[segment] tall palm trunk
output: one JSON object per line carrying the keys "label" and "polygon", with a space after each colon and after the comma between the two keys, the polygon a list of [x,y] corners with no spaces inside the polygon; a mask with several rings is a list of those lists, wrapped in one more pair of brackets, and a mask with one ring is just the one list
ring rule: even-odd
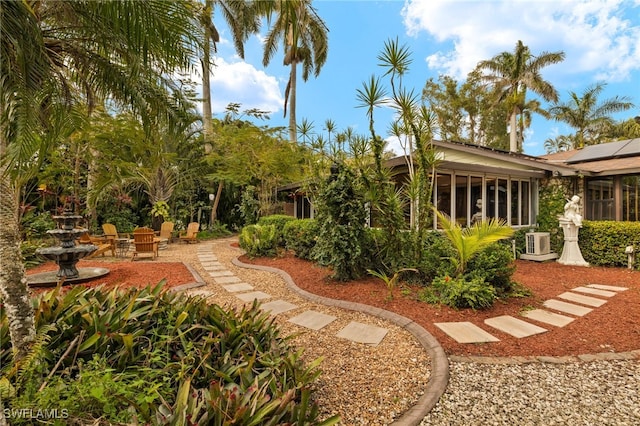
{"label": "tall palm trunk", "polygon": [[6,155],[6,142],[3,137],[4,132],[0,130],[0,158],[3,164],[0,168],[0,219],[0,294],[9,322],[9,328],[13,349],[14,359],[18,360],[23,358],[28,352],[29,348],[35,337],[34,312],[30,301],[24,265],[20,248],[20,239],[18,215],[18,189],[13,185],[5,163]]}
{"label": "tall palm trunk", "polygon": [[297,143],[297,134],[296,111],[296,97],[297,87],[296,83],[297,77],[297,65],[298,61],[293,57],[291,62],[290,81],[290,87],[289,110],[289,138],[292,143]]}
{"label": "tall palm trunk", "polygon": [[512,152],[519,152],[518,148],[517,131],[517,114],[514,108],[510,116],[510,149],[508,149]]}

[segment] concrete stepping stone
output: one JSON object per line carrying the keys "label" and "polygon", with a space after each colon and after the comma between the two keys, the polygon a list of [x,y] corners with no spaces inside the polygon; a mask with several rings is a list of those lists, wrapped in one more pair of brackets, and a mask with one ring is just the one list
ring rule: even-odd
{"label": "concrete stepping stone", "polygon": [[234,274],[234,273],[230,271],[226,270],[222,270],[220,271],[210,271],[209,274],[210,276],[216,278],[214,277],[233,276]]}
{"label": "concrete stepping stone", "polygon": [[522,338],[546,332],[548,330],[527,322],[508,315],[504,315],[496,317],[485,319],[484,323],[494,328],[518,338]]}
{"label": "concrete stepping stone", "polygon": [[587,287],[604,290],[607,290],[619,292],[628,290],[628,288],[627,287],[613,286],[609,285],[593,284],[588,284]]}
{"label": "concrete stepping stone", "polygon": [[198,258],[200,262],[215,261],[217,261],[218,260],[216,256],[210,255],[198,255]]}
{"label": "concrete stepping stone", "polygon": [[203,269],[204,269],[208,272],[210,272],[226,270],[226,268],[225,266],[220,264],[221,265],[203,265]]}
{"label": "concrete stepping stone", "polygon": [[616,292],[586,287],[577,287],[572,289],[571,291],[595,295],[605,297],[611,297],[617,294]]}
{"label": "concrete stepping stone", "polygon": [[434,325],[441,329],[445,333],[459,343],[475,343],[496,342],[500,340],[471,322],[449,322],[447,323],[435,323]]}
{"label": "concrete stepping stone", "polygon": [[376,346],[381,342],[388,332],[388,329],[352,321],[348,325],[338,332],[337,337],[360,343]]}
{"label": "concrete stepping stone", "polygon": [[522,315],[526,318],[534,320],[555,326],[560,328],[565,326],[572,322],[575,318],[570,317],[551,312],[541,309],[535,309],[529,311],[523,312]]}
{"label": "concrete stepping stone", "polygon": [[223,285],[222,287],[227,291],[230,292],[236,292],[249,291],[254,289],[255,288],[251,285],[246,283],[238,283],[236,284]]}
{"label": "concrete stepping stone", "polygon": [[261,305],[260,309],[264,311],[268,312],[272,315],[278,315],[278,314],[292,310],[298,307],[298,306],[289,302],[282,300],[274,300],[276,301],[269,302]]}
{"label": "concrete stepping stone", "polygon": [[577,305],[553,299],[543,302],[543,306],[544,306],[550,309],[559,311],[573,315],[578,316],[583,316],[587,314],[592,311],[592,309]]}
{"label": "concrete stepping stone", "polygon": [[242,282],[241,279],[235,276],[223,276],[221,277],[213,277],[214,281],[218,284],[227,284],[238,283]]}
{"label": "concrete stepping stone", "polygon": [[260,291],[256,291],[252,292],[239,294],[235,295],[240,299],[245,302],[252,302],[255,300],[262,300],[271,298],[271,295],[265,293]]}
{"label": "concrete stepping stone", "polygon": [[314,330],[319,330],[323,328],[327,325],[336,320],[337,317],[314,311],[310,310],[302,313],[288,320],[288,321],[303,327],[308,328]]}
{"label": "concrete stepping stone", "polygon": [[565,292],[557,296],[559,298],[586,305],[590,306],[597,307],[601,306],[606,303],[606,300],[596,298],[569,292]]}

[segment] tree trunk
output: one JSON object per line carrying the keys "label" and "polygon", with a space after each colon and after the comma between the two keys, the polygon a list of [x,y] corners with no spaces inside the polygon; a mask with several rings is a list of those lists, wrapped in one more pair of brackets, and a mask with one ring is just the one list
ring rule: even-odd
{"label": "tree trunk", "polygon": [[296,90],[297,68],[297,60],[293,57],[291,62],[290,83],[290,87],[289,110],[289,136],[291,142],[296,143],[297,141],[297,134],[296,111]]}
{"label": "tree trunk", "polygon": [[[6,164],[0,168],[0,216],[0,293],[8,319],[14,359],[20,361],[28,352],[31,344],[35,338],[35,320],[27,285],[26,275],[20,248],[20,240],[18,216],[17,193],[16,189],[12,182]],[[0,140],[0,158],[5,159],[4,141]]]}
{"label": "tree trunk", "polygon": [[[205,37],[203,49],[203,57],[201,62],[202,68],[203,95],[202,100],[205,153],[210,153],[213,147],[212,142],[213,127],[212,118],[211,90],[210,83],[210,57],[211,39],[212,35],[209,26],[205,24]],[[206,20],[210,19],[212,11],[212,0],[205,0],[205,7],[203,13]]]}
{"label": "tree trunk", "polygon": [[221,195],[223,188],[223,183],[221,180],[218,185],[217,192],[215,197],[214,204],[212,207],[211,218],[211,224],[212,226],[215,222],[217,218],[217,211],[219,204]]}
{"label": "tree trunk", "polygon": [[518,146],[517,135],[517,115],[515,110],[511,113],[510,120],[510,152],[519,152]]}

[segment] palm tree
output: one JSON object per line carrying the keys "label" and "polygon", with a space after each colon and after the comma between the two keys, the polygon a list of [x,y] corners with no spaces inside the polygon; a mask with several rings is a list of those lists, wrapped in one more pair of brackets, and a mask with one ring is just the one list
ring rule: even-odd
{"label": "palm tree", "polygon": [[114,106],[130,106],[147,125],[155,117],[175,118],[181,107],[169,100],[167,93],[173,89],[173,82],[167,77],[175,70],[191,71],[195,60],[194,52],[199,40],[199,28],[193,25],[193,3],[185,0],[172,2],[154,1],[37,2],[25,1],[2,2],[0,10],[0,88],[0,196],[3,200],[0,209],[0,290],[7,314],[15,359],[24,357],[35,334],[33,317],[20,250],[17,214],[17,189],[10,171],[20,172],[25,160],[34,157],[38,144],[48,139],[55,143],[55,132],[72,106],[87,105],[89,112],[95,103],[108,97]]}
{"label": "palm tree", "polygon": [[[260,25],[260,18],[252,2],[247,2],[243,0],[205,0],[200,17],[200,21],[204,31],[203,55],[201,59],[203,90],[202,106],[203,110],[203,129],[206,153],[210,153],[212,149],[213,133],[212,110],[210,78],[211,72],[211,50],[216,51],[216,44],[221,39],[212,18],[216,5],[221,11],[223,16],[231,31],[236,51],[240,57],[244,59],[244,43],[250,34],[258,32]],[[211,213],[211,224],[215,221],[223,187],[223,181],[219,181]]]}
{"label": "palm tree", "polygon": [[[289,136],[292,143],[297,141],[296,128],[296,103],[297,65],[302,63],[302,81],[307,81],[312,70],[317,78],[327,58],[328,50],[328,29],[311,4],[311,0],[279,0],[270,2],[258,2],[263,8],[268,20],[272,24],[267,34],[264,46],[263,65],[267,66],[277,50],[278,41],[282,40],[285,53],[284,65],[290,66],[290,74],[285,91],[284,110],[284,117],[287,113],[287,102],[289,106]],[[272,19],[274,12],[276,17]]]}
{"label": "palm tree", "polygon": [[581,148],[585,146],[598,143],[597,138],[610,126],[614,124],[614,120],[610,116],[611,114],[627,110],[634,106],[630,101],[627,96],[610,98],[598,103],[598,97],[607,84],[600,82],[586,88],[580,97],[574,92],[569,92],[570,100],[563,103],[558,103],[548,110],[556,121],[563,121],[576,130],[574,149]]}
{"label": "palm tree", "polygon": [[468,262],[475,254],[492,243],[509,237],[513,234],[514,230],[506,224],[505,220],[498,218],[493,218],[490,220],[481,221],[468,228],[463,228],[458,224],[446,215],[434,209],[438,219],[444,231],[444,235],[452,244],[458,257],[451,259],[456,269],[456,276],[461,276],[465,271]]}
{"label": "palm tree", "polygon": [[554,138],[549,138],[544,142],[544,146],[545,150],[548,154],[567,151],[571,149],[574,144],[572,136],[559,135]]}
{"label": "palm tree", "polygon": [[563,52],[543,52],[537,56],[531,54],[530,49],[521,42],[517,41],[514,52],[503,52],[489,60],[482,61],[476,66],[479,71],[488,70],[489,74],[481,76],[483,79],[493,85],[496,91],[499,102],[506,102],[509,110],[510,136],[510,150],[516,152],[521,150],[517,138],[517,116],[522,113],[520,106],[526,104],[526,91],[530,90],[540,96],[547,101],[557,101],[558,96],[554,87],[542,78],[540,72],[543,67],[563,61],[565,56]]}

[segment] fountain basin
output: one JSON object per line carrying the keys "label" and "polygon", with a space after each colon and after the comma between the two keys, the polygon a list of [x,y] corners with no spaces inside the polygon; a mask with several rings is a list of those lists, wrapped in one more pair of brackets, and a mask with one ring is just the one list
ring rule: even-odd
{"label": "fountain basin", "polygon": [[[63,285],[68,284],[73,284],[82,282],[101,277],[106,275],[110,272],[109,269],[93,267],[86,267],[82,268],[77,268],[78,276],[74,278],[64,278]],[[57,276],[58,271],[51,271],[30,275],[27,276],[27,282],[30,287],[53,287],[57,285],[61,278]]]}

